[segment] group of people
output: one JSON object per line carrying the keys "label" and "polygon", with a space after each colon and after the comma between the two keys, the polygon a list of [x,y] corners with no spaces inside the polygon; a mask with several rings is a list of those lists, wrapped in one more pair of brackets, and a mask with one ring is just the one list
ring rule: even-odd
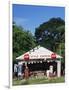
{"label": "group of people", "polygon": [[23,78],[28,79],[29,77],[29,69],[26,65],[23,71],[22,73],[22,66],[17,64],[14,64],[14,68],[13,75],[14,78]]}

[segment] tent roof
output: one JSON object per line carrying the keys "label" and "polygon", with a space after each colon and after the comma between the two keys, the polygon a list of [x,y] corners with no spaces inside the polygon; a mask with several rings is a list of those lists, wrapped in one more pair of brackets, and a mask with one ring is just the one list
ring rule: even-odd
{"label": "tent roof", "polygon": [[[16,58],[16,59],[20,60],[24,60],[24,55],[28,54],[30,59],[51,59],[51,56],[54,52],[51,51],[46,48],[43,47],[39,45],[40,46],[38,46],[27,52]],[[56,58],[60,58],[59,59],[63,57],[55,53],[56,54]]]}

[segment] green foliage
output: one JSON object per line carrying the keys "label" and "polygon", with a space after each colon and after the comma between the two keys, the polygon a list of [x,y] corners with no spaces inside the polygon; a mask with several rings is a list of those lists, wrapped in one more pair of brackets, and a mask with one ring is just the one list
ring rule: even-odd
{"label": "green foliage", "polygon": [[13,26],[13,60],[15,60],[17,56],[18,56],[28,51],[34,47],[35,47],[36,43],[35,45],[35,40],[33,36],[29,31],[25,31],[22,27],[20,27],[15,24]]}
{"label": "green foliage", "polygon": [[60,49],[59,48],[61,44],[61,55],[65,56],[64,50],[65,52],[64,48],[65,50],[65,43],[64,45],[65,41],[65,24],[64,20],[63,20],[60,18],[51,18],[49,21],[45,22],[38,27],[36,28],[35,33],[36,40],[38,44],[42,45],[42,46],[47,48],[53,51],[58,53],[59,51],[60,53]]}
{"label": "green foliage", "polygon": [[[64,20],[63,20],[60,18],[51,18],[49,21],[45,22],[35,29],[35,37],[28,31],[24,30],[23,28],[16,25],[14,21],[13,24],[13,59],[14,61],[16,57],[19,56],[24,53],[35,47],[36,45],[40,44],[40,45],[49,49],[59,54],[59,55],[62,55],[65,59],[65,24]],[[61,49],[60,47],[61,45]],[[61,50],[61,54],[60,53]]]}

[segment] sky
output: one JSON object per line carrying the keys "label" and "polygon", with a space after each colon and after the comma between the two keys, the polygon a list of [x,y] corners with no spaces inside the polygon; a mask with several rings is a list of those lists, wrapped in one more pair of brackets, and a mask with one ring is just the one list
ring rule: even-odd
{"label": "sky", "polygon": [[60,7],[46,6],[42,6],[28,5],[13,4],[13,20],[18,26],[22,26],[25,30],[29,30],[34,36],[35,30],[35,28],[39,27],[40,25],[41,24],[45,22],[54,17],[55,18],[59,17],[63,19],[64,21],[65,19],[65,8],[64,7]]}

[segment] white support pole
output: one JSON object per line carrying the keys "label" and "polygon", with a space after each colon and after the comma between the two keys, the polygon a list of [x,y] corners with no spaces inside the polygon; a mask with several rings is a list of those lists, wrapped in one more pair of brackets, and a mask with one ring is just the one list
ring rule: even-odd
{"label": "white support pole", "polygon": [[60,77],[61,75],[61,61],[57,61],[57,77]]}

